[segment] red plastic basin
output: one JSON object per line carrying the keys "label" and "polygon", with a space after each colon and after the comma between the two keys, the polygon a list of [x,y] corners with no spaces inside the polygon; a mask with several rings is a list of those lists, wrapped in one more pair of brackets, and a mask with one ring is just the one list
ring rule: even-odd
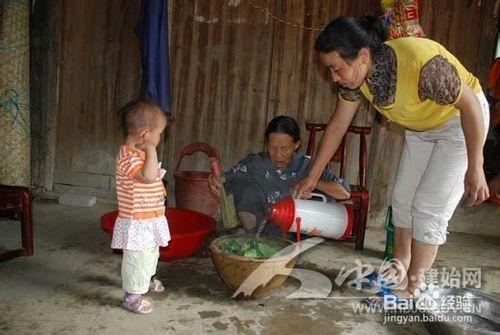
{"label": "red plastic basin", "polygon": [[[216,224],[213,218],[198,212],[183,209],[171,208],[167,208],[166,215],[171,236],[171,240],[167,247],[160,247],[160,260],[166,261],[170,259],[186,257],[197,251],[204,241],[210,232],[214,230]],[[100,222],[101,228],[112,236],[113,231],[118,211],[112,211],[101,216]]]}
{"label": "red plastic basin", "polygon": [[495,196],[496,195],[490,195],[489,201],[494,204],[498,206],[500,206],[500,198]]}

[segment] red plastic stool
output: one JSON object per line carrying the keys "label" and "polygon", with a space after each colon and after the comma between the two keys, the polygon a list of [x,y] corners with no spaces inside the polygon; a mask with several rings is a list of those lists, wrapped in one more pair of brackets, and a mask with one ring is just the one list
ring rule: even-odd
{"label": "red plastic stool", "polygon": [[16,257],[33,255],[33,234],[31,214],[31,192],[30,188],[13,186],[0,185],[0,216],[4,217],[18,214],[20,217],[22,240],[22,246],[21,248],[0,253],[0,261],[5,261]]}

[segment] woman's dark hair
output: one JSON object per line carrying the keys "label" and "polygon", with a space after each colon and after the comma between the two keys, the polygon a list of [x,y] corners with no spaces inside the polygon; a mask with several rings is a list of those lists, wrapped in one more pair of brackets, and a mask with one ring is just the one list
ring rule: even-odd
{"label": "woman's dark hair", "polygon": [[265,131],[265,138],[267,143],[269,138],[269,134],[274,133],[281,133],[290,135],[295,143],[300,141],[300,128],[297,123],[295,119],[291,117],[281,115],[283,116],[278,116],[274,118],[269,122]]}
{"label": "woman's dark hair", "polygon": [[383,43],[387,40],[388,34],[386,24],[380,19],[371,15],[366,15],[359,17],[339,17],[330,22],[324,29],[317,38],[314,47],[317,52],[327,53],[335,50],[343,59],[352,60],[356,58],[360,49],[364,47],[368,47],[372,56],[380,51]]}

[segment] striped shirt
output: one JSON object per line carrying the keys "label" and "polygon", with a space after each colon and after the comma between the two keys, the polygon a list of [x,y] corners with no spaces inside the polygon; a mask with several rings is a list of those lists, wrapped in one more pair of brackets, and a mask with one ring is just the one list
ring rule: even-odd
{"label": "striped shirt", "polygon": [[121,146],[116,162],[116,186],[119,212],[119,216],[123,218],[140,219],[146,219],[163,216],[165,212],[164,203],[166,192],[159,174],[153,183],[141,183],[133,177],[142,170],[145,159],[145,153],[140,150],[126,144]]}

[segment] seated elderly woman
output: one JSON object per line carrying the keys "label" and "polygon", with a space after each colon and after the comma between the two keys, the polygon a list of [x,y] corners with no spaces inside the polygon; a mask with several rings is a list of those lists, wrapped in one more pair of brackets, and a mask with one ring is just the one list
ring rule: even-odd
{"label": "seated elderly woman", "polygon": [[[224,174],[225,185],[226,191],[234,196],[234,201],[239,220],[246,231],[250,233],[255,231],[257,225],[265,218],[265,211],[268,203],[278,201],[287,196],[291,195],[293,187],[296,183],[307,175],[311,162],[310,157],[295,152],[300,147],[300,129],[297,123],[293,118],[285,116],[279,116],[270,121],[265,131],[265,137],[266,151],[258,154],[250,154]],[[335,199],[342,200],[350,197],[350,191],[349,184],[331,173],[325,172],[317,185],[318,190]],[[215,196],[220,197],[220,185],[214,176],[210,174],[209,179],[210,190]],[[280,231],[277,226],[268,224],[262,233],[270,235],[279,235]]]}

